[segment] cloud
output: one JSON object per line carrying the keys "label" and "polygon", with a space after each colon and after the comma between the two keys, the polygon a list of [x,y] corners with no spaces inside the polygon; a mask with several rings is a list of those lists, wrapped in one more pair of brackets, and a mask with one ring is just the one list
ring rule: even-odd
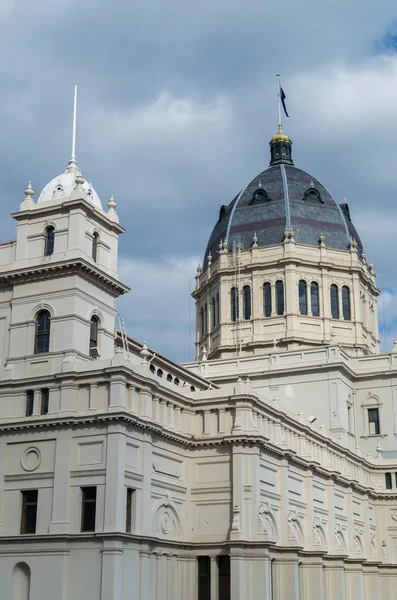
{"label": "cloud", "polygon": [[[171,257],[163,260],[151,261],[143,259],[122,258],[120,262],[120,278],[131,287],[131,292],[118,300],[118,310],[125,318],[128,334],[141,341],[146,341],[151,348],[180,361],[195,358],[195,304],[191,296],[195,284],[194,275],[199,260],[195,257],[186,257],[182,259]],[[161,310],[157,309],[161,304]]]}
{"label": "cloud", "polygon": [[[285,124],[294,142],[294,163],[319,177],[341,203],[346,195],[353,218],[377,271],[383,275],[384,287],[397,297],[397,279],[393,267],[397,182],[395,137],[397,125],[394,115],[397,96],[396,57],[393,46],[397,20],[395,0],[382,0],[364,7],[359,0],[335,0],[271,3],[258,0],[204,0],[194,4],[179,0],[143,2],[139,0],[85,0],[43,0],[39,2],[3,0],[0,11],[2,102],[0,106],[1,140],[0,208],[5,215],[19,207],[27,181],[31,178],[37,196],[46,183],[65,168],[70,154],[73,84],[79,83],[77,156],[86,178],[91,179],[104,204],[113,192],[121,220],[128,232],[120,239],[121,271],[132,283],[131,296],[121,299],[120,308],[129,315],[132,335],[159,343],[163,352],[188,359],[186,338],[187,278],[194,277],[197,257],[201,258],[222,202],[229,203],[239,190],[268,164],[268,142],[277,125],[275,73],[281,71],[291,117]],[[14,237],[15,229],[11,220],[1,219],[0,238]]]}

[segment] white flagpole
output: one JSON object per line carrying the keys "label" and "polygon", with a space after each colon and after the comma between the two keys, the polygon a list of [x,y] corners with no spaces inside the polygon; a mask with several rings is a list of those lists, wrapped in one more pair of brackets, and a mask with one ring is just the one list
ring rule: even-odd
{"label": "white flagpole", "polygon": [[74,162],[76,158],[75,155],[76,132],[76,128],[77,104],[77,86],[75,83],[74,90],[74,100],[73,121],[73,125],[72,146],[72,159]]}
{"label": "white flagpole", "polygon": [[281,110],[281,89],[280,78],[280,74],[277,74],[278,90],[278,121],[279,129],[282,129]]}

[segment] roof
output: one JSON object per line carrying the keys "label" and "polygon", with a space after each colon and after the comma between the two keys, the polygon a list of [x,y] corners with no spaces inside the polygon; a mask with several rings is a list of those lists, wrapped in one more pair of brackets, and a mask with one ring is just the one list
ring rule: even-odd
{"label": "roof", "polygon": [[[76,176],[81,174],[76,165],[70,163],[66,171],[53,179],[45,186],[41,192],[37,203],[41,203],[49,201],[63,201],[71,195],[76,186]],[[88,201],[98,208],[102,210],[102,205],[98,195],[92,185],[85,180],[84,181],[81,186],[86,193]]]}
{"label": "roof", "polygon": [[351,238],[357,240],[358,252],[362,252],[362,245],[351,219],[347,204],[338,204],[320,181],[308,173],[290,164],[279,164],[268,168],[255,177],[228,206],[222,205],[219,218],[213,230],[208,243],[204,259],[205,268],[209,251],[216,258],[221,239],[227,241],[229,251],[235,242],[244,250],[252,247],[254,234],[258,239],[258,247],[268,246],[282,243],[285,231],[294,231],[296,243],[318,246],[320,234],[323,234],[326,246],[333,249],[348,250]]}

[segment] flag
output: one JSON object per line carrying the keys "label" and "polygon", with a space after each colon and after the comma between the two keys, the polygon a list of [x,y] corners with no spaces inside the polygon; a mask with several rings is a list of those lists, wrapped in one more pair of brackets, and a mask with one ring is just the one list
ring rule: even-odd
{"label": "flag", "polygon": [[280,86],[280,92],[281,102],[286,116],[289,117],[288,113],[286,108],[285,101],[286,96],[283,89]]}

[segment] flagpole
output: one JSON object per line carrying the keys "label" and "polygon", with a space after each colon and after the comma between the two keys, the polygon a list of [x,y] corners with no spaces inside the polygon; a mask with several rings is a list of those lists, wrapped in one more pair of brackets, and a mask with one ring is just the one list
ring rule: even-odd
{"label": "flagpole", "polygon": [[281,110],[281,89],[280,78],[280,74],[277,74],[278,90],[278,121],[279,129],[282,129]]}

